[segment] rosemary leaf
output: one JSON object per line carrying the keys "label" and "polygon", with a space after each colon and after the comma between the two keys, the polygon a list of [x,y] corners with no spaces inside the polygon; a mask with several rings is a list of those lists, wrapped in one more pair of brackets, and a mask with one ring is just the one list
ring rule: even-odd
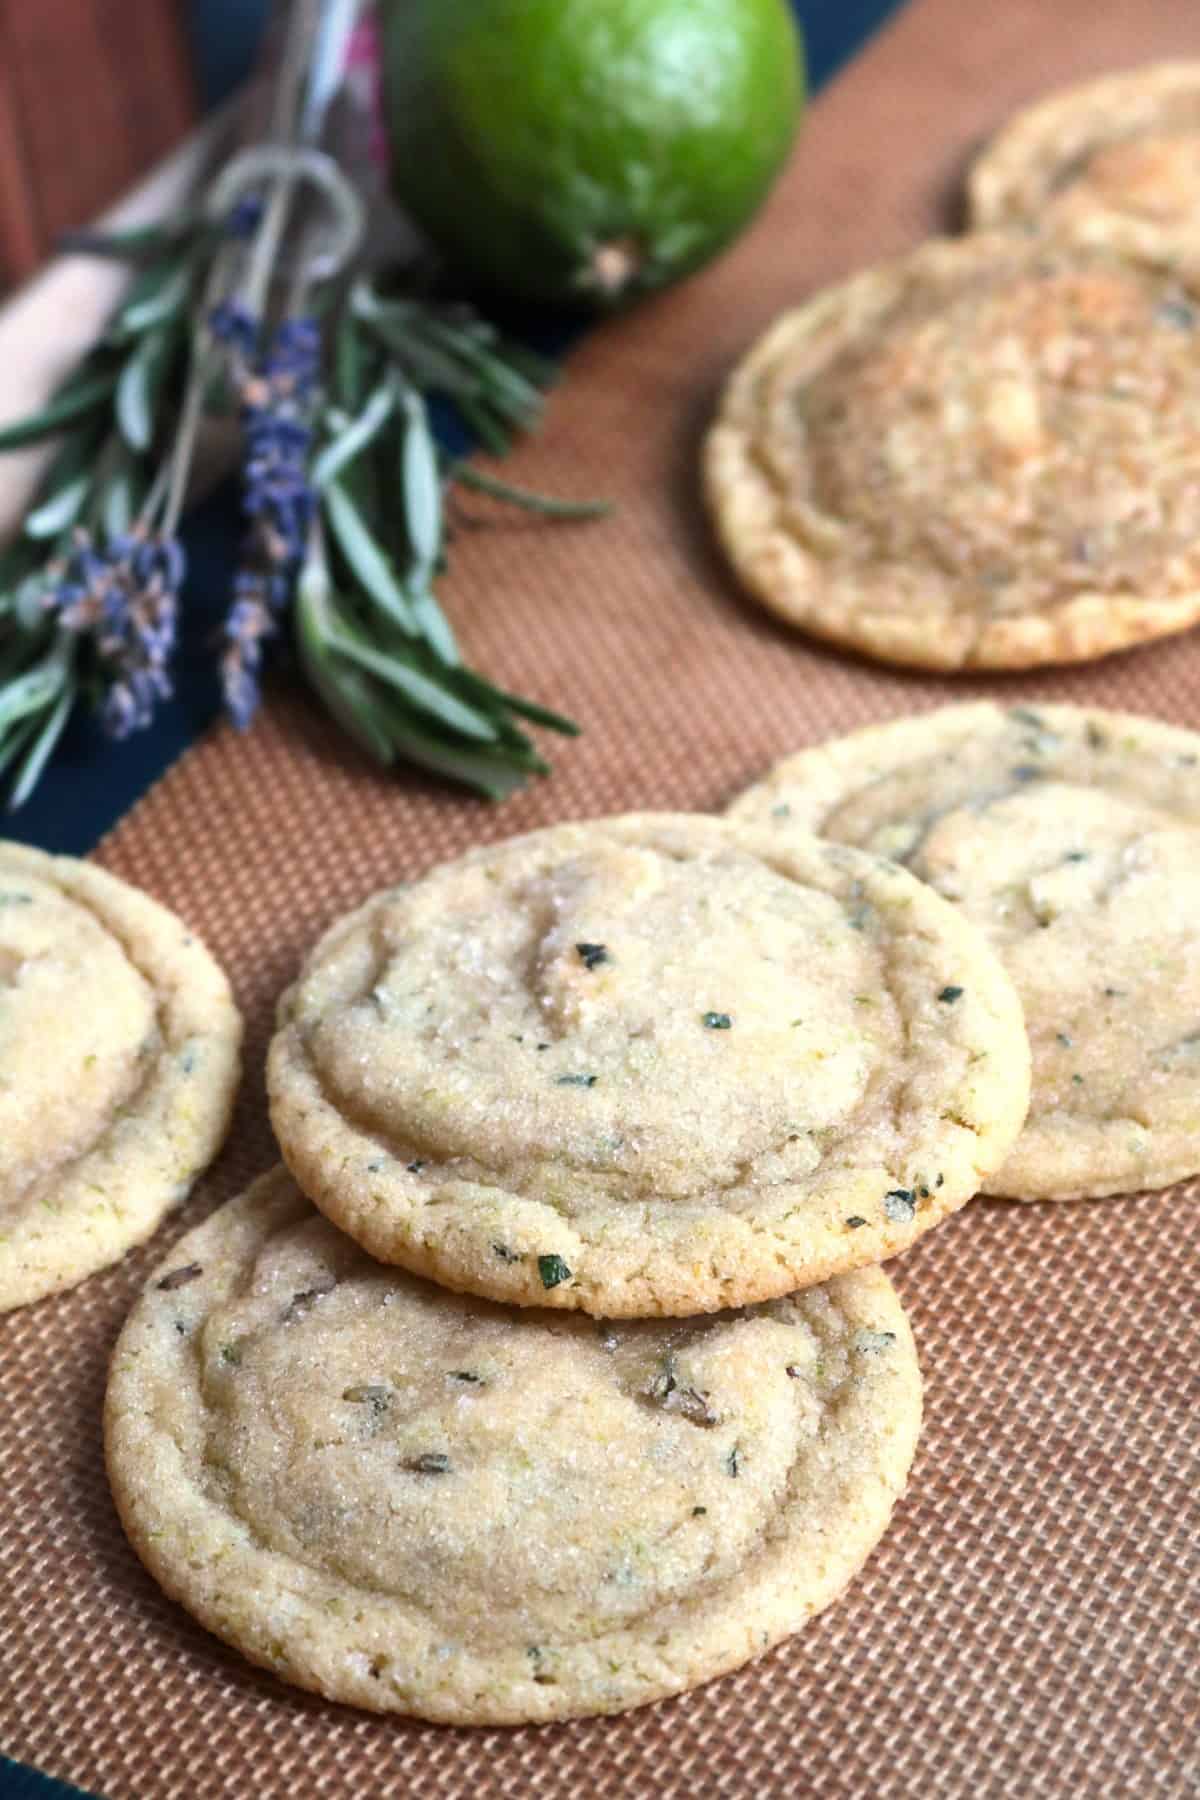
{"label": "rosemary leaf", "polygon": [[546,775],[550,773],[550,766],[537,750],[528,737],[509,721],[497,721],[499,742],[505,762],[529,774]]}
{"label": "rosemary leaf", "polygon": [[92,489],[92,474],[85,472],[57,489],[54,493],[27,516],[24,526],[25,536],[34,539],[52,538],[75,524]]}
{"label": "rosemary leaf", "polygon": [[43,724],[37,729],[37,733],[17,772],[7,805],[10,812],[19,809],[32,794],[51,755],[65,727],[76,697],[75,682],[70,680]]}
{"label": "rosemary leaf", "polygon": [[334,666],[327,651],[329,589],[324,571],[310,560],[302,572],[297,585],[294,621],[297,652],[306,676],[337,723],[366,753],[385,766],[395,760],[386,726],[378,720],[369,686],[356,669]]}
{"label": "rosemary leaf", "polygon": [[530,426],[536,423],[541,413],[543,402],[542,391],[494,356],[478,352],[470,359],[478,373],[481,387],[504,411],[518,421]]}
{"label": "rosemary leaf", "polygon": [[451,472],[454,480],[468,487],[547,517],[569,520],[583,520],[607,516],[612,510],[612,502],[605,500],[579,501],[564,500],[514,486],[480,470],[470,463],[460,461],[453,464]]}
{"label": "rosemary leaf", "polygon": [[110,538],[126,535],[140,505],[144,486],[131,467],[119,468],[109,479],[104,488],[100,509],[100,520],[104,534]]}
{"label": "rosemary leaf", "polygon": [[335,339],[334,356],[334,388],[342,406],[353,412],[360,406],[364,389],[364,365],[368,359],[361,335],[357,327],[357,318],[352,308],[348,308],[339,322]]}
{"label": "rosemary leaf", "polygon": [[389,618],[411,637],[417,634],[410,604],[385,555],[372,536],[356,506],[342,482],[333,479],[324,490],[324,508],[332,533],[347,564],[365,592]]}
{"label": "rosemary leaf", "polygon": [[19,624],[26,633],[37,633],[46,623],[45,602],[48,586],[46,570],[36,566],[19,584],[13,595],[15,616]]}
{"label": "rosemary leaf", "polygon": [[520,372],[539,389],[543,391],[556,385],[560,378],[560,369],[555,363],[520,344],[508,340],[503,343],[503,357],[510,366]]}
{"label": "rosemary leaf", "polygon": [[122,437],[131,450],[139,453],[147,450],[153,437],[154,411],[170,356],[173,334],[168,328],[160,328],[144,335],[136,351],[124,365],[116,387],[115,414]]}
{"label": "rosemary leaf", "polygon": [[0,731],[4,731],[15,722],[41,710],[56,699],[63,685],[66,671],[61,656],[53,653],[22,676],[9,683],[0,695]]}
{"label": "rosemary leaf", "polygon": [[[493,360],[499,360],[511,372],[520,376],[542,393],[558,383],[561,373],[559,365],[515,340],[504,337],[494,325],[465,308],[455,308],[440,315],[442,325],[451,327],[455,343],[469,343],[473,349],[491,353]],[[425,329],[430,316],[429,308],[416,301],[409,303],[407,320],[415,329]]]}
{"label": "rosemary leaf", "polygon": [[432,591],[424,589],[411,596],[413,612],[422,635],[440,662],[448,668],[458,669],[461,665],[461,658],[454,634]]}
{"label": "rosemary leaf", "polygon": [[396,760],[389,731],[379,718],[377,705],[369,683],[357,670],[324,662],[316,663],[302,654],[302,662],[309,679],[331,715],[352,740],[374,760],[386,768]]}
{"label": "rosemary leaf", "polygon": [[519,769],[505,767],[493,753],[466,750],[446,743],[414,724],[394,715],[391,726],[391,734],[396,750],[409,761],[432,772],[462,783],[493,801],[501,801],[525,785],[524,775]]}
{"label": "rosemary leaf", "polygon": [[[89,492],[95,481],[99,455],[107,430],[105,422],[98,420],[84,423],[66,437],[62,446],[39,485],[37,507],[27,518],[23,527],[24,535],[30,539],[51,538],[68,529],[78,517]],[[32,556],[39,560],[46,552],[35,549]]]}
{"label": "rosemary leaf", "polygon": [[418,567],[417,578],[423,585],[436,564],[441,545],[442,529],[441,482],[437,456],[430,430],[425,404],[418,393],[410,388],[404,393],[403,402],[406,418],[402,449],[402,489],[405,506],[405,521],[409,543]]}
{"label": "rosemary leaf", "polygon": [[172,262],[147,270],[141,277],[105,334],[106,341],[113,344],[123,344],[181,312],[191,293],[191,276],[188,266]]}
{"label": "rosemary leaf", "polygon": [[418,387],[430,392],[439,392],[460,402],[483,394],[474,371],[442,352],[437,346],[426,343],[414,336],[391,339],[389,347],[395,360]]}
{"label": "rosemary leaf", "polygon": [[459,696],[485,713],[496,725],[499,741],[508,747],[519,751],[523,765],[530,755],[538,755],[531,739],[517,722],[512,709],[486,679],[467,668],[461,666],[445,672],[445,683]]}
{"label": "rosemary leaf", "polygon": [[102,231],[88,229],[69,232],[58,238],[57,249],[64,254],[78,254],[124,261],[134,261],[144,257],[153,257],[177,245],[194,230],[194,220],[185,217],[171,227],[148,226]]}
{"label": "rosemary leaf", "polygon": [[312,467],[310,479],[312,487],[320,492],[374,440],[396,407],[395,387],[390,382],[379,388],[360,413],[335,434],[316,459]]}
{"label": "rosemary leaf", "polygon": [[485,404],[467,396],[459,395],[454,398],[464,420],[486,451],[495,456],[503,456],[510,447],[510,432],[495,421]]}
{"label": "rosemary leaf", "polygon": [[568,717],[523,697],[502,689],[474,671],[465,668],[460,671],[459,681],[481,701],[492,701],[516,714],[565,736],[574,737],[580,735],[580,726]]}
{"label": "rosemary leaf", "polygon": [[420,385],[455,396],[472,393],[476,385],[473,374],[437,348],[423,343],[404,330],[395,328],[385,320],[370,317],[368,323],[373,334],[405,373]]}
{"label": "rosemary leaf", "polygon": [[4,773],[9,767],[25,750],[39,730],[38,717],[26,718],[6,735],[0,735],[0,774]]}
{"label": "rosemary leaf", "polygon": [[411,316],[412,302],[401,299],[384,299],[366,279],[360,279],[354,283],[350,296],[349,315],[368,324],[383,320],[402,327],[407,324]]}
{"label": "rosemary leaf", "polygon": [[444,687],[412,667],[340,632],[330,632],[326,641],[329,647],[358,664],[401,693],[416,707],[450,728],[482,742],[494,742],[498,735],[495,725],[481,712],[459,700]]}
{"label": "rosemary leaf", "polygon": [[345,654],[345,645],[362,650],[358,629],[343,614],[330,588],[318,537],[315,554],[308,556],[298,584],[295,617],[298,652],[310,680],[335,719],[371,756],[384,765],[395,761],[398,754],[430,771],[461,782],[492,799],[500,800],[524,784],[524,774],[501,748],[477,750],[455,745],[422,726],[399,695],[389,696],[386,688],[377,696],[371,679],[359,670],[336,660],[337,653]]}
{"label": "rosemary leaf", "polygon": [[[385,466],[388,451],[395,457],[390,429],[385,428],[382,440],[378,440],[354,461],[345,467],[338,478],[338,484],[350,498],[362,521],[381,521],[390,526],[394,525],[398,509],[395,504],[393,470]],[[366,365],[366,377],[374,385],[393,381],[392,373],[373,361]],[[379,543],[394,573],[398,567],[395,551],[400,547],[388,541]],[[396,417],[394,412],[389,421],[394,427]]]}

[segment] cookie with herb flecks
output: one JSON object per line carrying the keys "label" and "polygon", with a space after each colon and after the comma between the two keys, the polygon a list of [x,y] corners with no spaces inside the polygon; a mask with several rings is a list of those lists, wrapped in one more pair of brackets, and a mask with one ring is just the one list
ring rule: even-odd
{"label": "cookie with herb flecks", "polygon": [[[523,1305],[577,1308],[603,1316],[685,1315],[769,1298],[895,1254],[971,1196],[1013,1143],[1027,1105],[1028,1055],[1019,1007],[1010,984],[979,933],[901,869],[859,852],[690,815],[634,815],[551,828],[473,853],[374,899],[329,931],[282,1002],[267,1072],[273,1122],[286,1160],[300,1185],[329,1217],[374,1254],[457,1289]],[[951,983],[970,995],[951,1011],[937,997]]]}
{"label": "cookie with herb flecks", "polygon": [[[958,906],[996,948],[1021,995],[1032,1050],[1033,1090],[1028,1122],[1008,1160],[985,1182],[986,1191],[1028,1199],[1071,1199],[1162,1186],[1200,1171],[1200,831],[1200,736],[1147,718],[1054,705],[1001,707],[984,702],[879,725],[785,759],[730,809],[739,822],[771,830],[782,847],[812,832],[894,858]],[[948,1013],[969,997],[957,981],[941,997]]]}
{"label": "cookie with herb flecks", "polygon": [[151,899],[95,866],[0,843],[0,1312],[77,1283],[150,1236],[216,1152],[227,1128],[238,1072],[241,1021],[223,973],[182,922]]}
{"label": "cookie with herb flecks", "polygon": [[1131,254],[1191,273],[1200,272],[1200,61],[1176,61],[1110,74],[1048,96],[1018,113],[986,147],[969,173],[968,192],[971,223],[976,228],[1021,227]]}
{"label": "cookie with herb flecks", "polygon": [[796,1631],[843,1591],[884,1532],[913,1457],[920,1417],[920,1377],[908,1322],[888,1279],[874,1268],[748,1311],[683,1321],[600,1322],[456,1297],[373,1261],[314,1211],[279,1170],[182,1239],[135,1306],[114,1351],[104,1419],[109,1477],[127,1534],[154,1577],[205,1625],[263,1667],[336,1700],[459,1724],[507,1723],[621,1710],[685,1690],[739,1665]]}
{"label": "cookie with herb flecks", "polygon": [[1200,616],[1200,306],[1163,270],[1116,255],[999,232],[929,245],[829,290],[777,321],[734,372],[706,441],[703,479],[719,535],[737,573],[757,600],[799,628],[888,662],[940,669],[1011,668],[1083,660],[1187,628]]}

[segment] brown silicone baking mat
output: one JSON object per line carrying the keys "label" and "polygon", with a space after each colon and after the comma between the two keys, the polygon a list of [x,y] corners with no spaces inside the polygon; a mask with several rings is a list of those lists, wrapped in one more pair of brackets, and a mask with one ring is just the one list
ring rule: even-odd
{"label": "brown silicone baking mat", "polygon": [[1197,1190],[1055,1207],[975,1202],[892,1268],[914,1318],[927,1379],[927,1419],[909,1493],[865,1574],[842,1602],[786,1647],[697,1693],[616,1719],[516,1731],[456,1731],[370,1717],[295,1692],[244,1664],[160,1595],[122,1539],[102,1470],[99,1421],[106,1357],[131,1300],[175,1236],[272,1159],[262,1100],[262,1058],[273,999],[318,929],[371,890],[475,843],[554,820],[631,808],[714,808],[777,753],[870,720],[985,691],[1129,707],[1200,726],[1200,633],[1077,671],[990,684],[898,676],[812,647],[743,603],[712,550],[695,500],[696,441],[723,370],[774,312],[823,283],[945,224],[964,156],[1016,101],[1061,81],[1156,55],[1200,53],[1200,19],[1184,0],[914,0],[820,99],[793,163],[759,225],[704,277],[586,339],[540,438],[511,464],[513,480],[615,497],[619,514],[594,526],[549,526],[474,513],[457,535],[448,602],[481,666],[579,716],[586,735],[556,750],[555,778],[498,810],[414,778],[377,776],[299,701],[278,696],[245,741],[219,731],[188,753],[103,845],[100,860],[185,914],[230,969],[249,1021],[249,1066],[233,1137],[215,1172],[148,1248],[76,1291],[0,1321],[0,1751],[116,1800],[132,1797],[491,1796],[1160,1796],[1200,1792],[1197,1716],[1200,1631],[1198,1459]]}

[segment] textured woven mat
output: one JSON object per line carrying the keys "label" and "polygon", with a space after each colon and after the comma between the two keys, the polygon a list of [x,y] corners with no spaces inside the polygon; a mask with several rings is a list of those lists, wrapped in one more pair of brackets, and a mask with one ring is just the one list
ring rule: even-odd
{"label": "textured woven mat", "polygon": [[1090,669],[1005,685],[896,677],[808,647],[742,604],[711,550],[694,501],[695,440],[725,366],[776,309],[870,257],[899,249],[940,221],[966,150],[1020,98],[1061,80],[1142,57],[1200,49],[1196,18],[1181,0],[1009,0],[1000,8],[916,0],[821,100],[787,179],[755,232],[703,279],[587,339],[541,440],[512,465],[514,479],[614,494],[621,512],[603,525],[560,528],[480,521],[459,534],[450,602],[465,639],[486,668],[580,715],[587,735],[558,751],[555,780],[497,811],[414,781],[377,778],[297,703],[278,699],[245,743],[219,733],[188,754],[106,843],[101,860],[183,912],[228,965],[250,1019],[250,1066],[233,1139],[216,1172],[151,1246],[73,1294],[0,1320],[0,1750],[111,1797],[523,1796],[1165,1796],[1198,1791],[1196,1193],[1053,1207],[975,1202],[893,1268],[914,1316],[927,1376],[927,1425],[908,1497],[865,1575],[841,1604],[790,1645],[704,1691],[615,1720],[515,1732],[460,1732],[360,1716],[301,1695],[250,1669],[161,1597],[124,1543],[106,1491],[98,1435],[105,1357],[134,1294],[173,1237],[270,1160],[260,1069],[272,1000],[319,927],[372,889],[476,842],[560,818],[632,807],[712,808],[777,753],[854,724],[980,691],[1127,705],[1200,726],[1200,634]]}

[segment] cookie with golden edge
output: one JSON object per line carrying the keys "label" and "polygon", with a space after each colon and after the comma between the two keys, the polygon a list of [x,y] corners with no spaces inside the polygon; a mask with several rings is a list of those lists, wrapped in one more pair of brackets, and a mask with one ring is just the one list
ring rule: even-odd
{"label": "cookie with golden edge", "polygon": [[1006,1162],[985,1180],[985,1191],[1027,1199],[1072,1199],[1163,1186],[1200,1171],[1200,736],[1154,720],[1092,709],[1033,704],[1008,709],[983,702],[889,722],[786,758],[731,808],[738,821],[772,830],[782,844],[813,831],[896,859],[953,903],[989,938],[1022,998],[1033,1058],[1033,1089],[1028,1122]]}
{"label": "cookie with golden edge", "polygon": [[150,1236],[218,1150],[228,1125],[238,1073],[241,1021],[223,972],[182,921],[142,893],[93,865],[0,843],[0,1270],[0,1312],[78,1283]]}
{"label": "cookie with golden edge", "polygon": [[[373,1254],[456,1289],[516,1304],[576,1308],[602,1316],[685,1315],[763,1300],[895,1254],[968,1199],[1008,1151],[1027,1108],[1028,1055],[1018,1001],[992,952],[960,915],[896,866],[859,852],[694,815],[633,815],[555,827],[472,853],[373,899],[329,930],[282,1001],[267,1070],[272,1122],[292,1175],[330,1219]],[[949,984],[964,990],[964,1005],[948,1009],[938,997]]]}
{"label": "cookie with golden edge", "polygon": [[842,1592],[883,1534],[913,1459],[920,1419],[920,1375],[908,1322],[888,1278],[873,1268],[753,1309],[679,1321],[600,1322],[456,1297],[372,1260],[322,1218],[278,1169],[186,1236],[148,1284],[114,1350],[104,1415],[109,1477],[126,1533],[156,1580],[213,1632],[283,1679],[360,1707],[464,1725],[503,1724],[615,1712],[683,1691],[742,1664],[798,1630]]}
{"label": "cookie with golden edge", "polygon": [[980,154],[968,176],[969,220],[975,229],[1018,228],[1049,233],[1094,247],[1109,248],[1194,274],[1200,270],[1200,61],[1174,61],[1112,74],[1054,93],[1017,113]]}
{"label": "cookie with golden edge", "polygon": [[735,570],[755,599],[803,630],[884,661],[935,669],[1012,668],[1084,660],[1189,627],[1200,613],[1200,312],[1168,273],[1115,255],[999,233],[928,244],[899,261],[868,270],[780,318],[735,371],[705,442],[702,477],[716,529]]}

